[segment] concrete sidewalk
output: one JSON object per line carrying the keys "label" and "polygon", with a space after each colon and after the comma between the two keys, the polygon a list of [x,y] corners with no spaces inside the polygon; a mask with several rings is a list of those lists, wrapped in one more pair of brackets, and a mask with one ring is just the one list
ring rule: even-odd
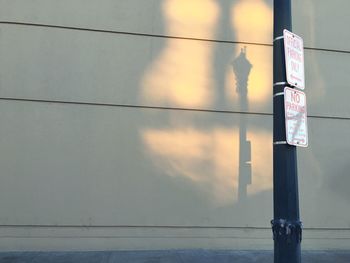
{"label": "concrete sidewalk", "polygon": [[[249,263],[273,263],[273,251],[228,251],[206,250],[168,250],[166,251],[134,251],[88,252],[4,252],[0,253],[0,263],[89,263],[112,263],[116,262],[125,263]],[[302,263],[330,263],[350,263],[350,251],[303,251]]]}

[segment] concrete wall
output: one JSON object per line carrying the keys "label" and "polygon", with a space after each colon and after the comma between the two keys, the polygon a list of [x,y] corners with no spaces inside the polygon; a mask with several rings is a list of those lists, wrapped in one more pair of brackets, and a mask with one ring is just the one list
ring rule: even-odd
{"label": "concrete wall", "polygon": [[[0,250],[77,250],[206,248],[217,249],[272,249],[270,222],[272,214],[272,1],[256,0],[118,0],[89,1],[0,0],[0,161],[1,173],[0,196]],[[350,76],[348,72],[350,33],[340,27],[349,22],[348,1],[325,2],[293,0],[294,32],[304,37],[305,47],[306,88],[309,118],[309,148],[298,150],[301,216],[305,226],[303,247],[309,249],[350,249],[349,171],[348,152],[350,145],[347,139],[350,122],[350,108],[348,101]],[[249,165],[239,163],[240,150]],[[332,21],[328,19],[330,11],[338,17]],[[243,91],[246,87],[249,91],[246,97]]]}

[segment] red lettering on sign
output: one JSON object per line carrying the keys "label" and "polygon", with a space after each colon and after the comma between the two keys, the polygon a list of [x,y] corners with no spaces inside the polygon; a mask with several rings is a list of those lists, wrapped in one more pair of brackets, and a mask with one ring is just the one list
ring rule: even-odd
{"label": "red lettering on sign", "polygon": [[291,100],[294,102],[299,103],[300,101],[300,95],[298,93],[294,92],[292,92],[291,95]]}

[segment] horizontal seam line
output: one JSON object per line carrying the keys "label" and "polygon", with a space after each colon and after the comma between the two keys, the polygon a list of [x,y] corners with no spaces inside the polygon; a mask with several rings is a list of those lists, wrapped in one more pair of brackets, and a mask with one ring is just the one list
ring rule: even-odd
{"label": "horizontal seam line", "polygon": [[163,228],[184,229],[190,229],[188,228],[197,229],[241,229],[243,230],[248,229],[265,230],[269,230],[272,228],[268,227],[241,227],[219,226],[165,226],[167,225],[161,226],[152,226],[134,225],[136,226],[128,225],[90,225],[92,226],[86,225],[0,225],[0,227],[21,227],[25,228],[29,227],[48,228]]}
{"label": "horizontal seam line", "polygon": [[350,117],[346,117],[332,116],[323,116],[311,115],[307,115],[308,118],[323,119],[327,119],[342,120],[350,120]]}
{"label": "horizontal seam line", "polygon": [[143,33],[131,32],[112,30],[97,29],[89,28],[76,27],[70,26],[65,26],[45,24],[32,23],[18,22],[4,21],[0,21],[0,24],[18,25],[27,26],[43,27],[63,29],[74,30],[94,32],[106,33],[115,34],[119,34],[139,36],[144,36],[160,38],[168,38],[175,39],[188,40],[208,42],[222,43],[239,44],[245,44],[263,46],[272,46],[272,44],[260,43],[255,42],[237,41],[228,40],[210,39],[203,38],[187,37],[175,36],[167,35],[151,34]]}
{"label": "horizontal seam line", "polygon": [[309,50],[319,51],[330,52],[339,53],[350,54],[350,51],[346,50],[342,50],[330,49],[324,48],[308,47],[304,47],[304,49]]}
{"label": "horizontal seam line", "polygon": [[[167,107],[157,106],[135,105],[120,104],[106,103],[81,102],[77,101],[66,101],[52,100],[30,99],[20,98],[0,97],[0,101],[16,101],[46,103],[66,104],[79,105],[95,106],[116,107],[136,108],[151,109],[176,110],[181,111],[209,112],[214,113],[230,113],[237,114],[256,115],[269,116],[273,116],[273,113],[255,112],[245,112],[239,111],[219,110],[203,109],[187,108]],[[328,116],[308,115],[308,118],[328,119],[345,120],[350,120],[350,117]]]}
{"label": "horizontal seam line", "polygon": [[[148,34],[144,33],[130,32],[111,30],[98,29],[88,28],[69,26],[65,26],[45,24],[35,23],[18,22],[10,21],[0,21],[0,24],[19,25],[28,26],[45,27],[52,28],[65,29],[85,31],[105,33],[120,34],[140,36],[145,36],[163,38],[179,39],[186,40],[191,40],[209,42],[223,43],[240,44],[244,44],[262,46],[267,46],[271,47],[274,45],[271,43],[261,43],[244,41],[222,40],[214,39],[196,38],[186,37],[166,35]],[[329,52],[344,53],[350,54],[350,51],[344,50],[331,49],[323,48],[304,47],[304,49],[310,50],[321,51]]]}
{"label": "horizontal seam line", "polygon": [[[162,237],[146,236],[0,236],[0,240],[1,238],[28,239],[48,239],[46,238],[55,239],[66,239],[70,238],[81,239],[239,239],[248,240],[252,239],[265,240],[269,240],[272,238],[266,237],[259,237],[251,236],[253,237],[235,236],[222,237],[212,236],[189,236],[191,237],[185,236],[166,236]],[[342,238],[345,239],[350,239],[350,237],[348,238]]]}
{"label": "horizontal seam line", "polygon": [[[4,238],[29,239],[41,239],[39,238],[46,239],[46,238],[59,239],[73,238],[80,239],[101,239],[99,238],[108,239],[167,239],[165,238],[174,239],[230,239],[241,239],[246,240],[253,239],[266,240],[270,240],[270,237],[266,236],[267,237],[260,237],[252,236],[248,237],[244,236],[191,236],[146,236],[148,235],[142,236],[105,236],[101,235],[93,236],[24,236],[20,235],[6,236],[1,236],[0,234],[0,239]],[[311,240],[349,240],[350,237],[327,237],[329,238],[321,237],[305,237],[304,235],[304,239]]]}
{"label": "horizontal seam line", "polygon": [[0,97],[0,100],[7,101],[20,101],[27,102],[50,103],[65,104],[82,105],[95,106],[118,107],[134,108],[153,109],[173,110],[184,111],[209,112],[216,113],[229,113],[238,114],[257,115],[272,116],[272,113],[254,112],[247,112],[235,111],[223,110],[203,109],[187,108],[167,107],[157,106],[135,105],[122,104],[104,103],[83,102],[71,101],[46,100],[33,99],[15,98],[8,98]]}
{"label": "horizontal seam line", "polygon": [[[173,229],[216,229],[249,230],[271,230],[271,227],[245,227],[223,226],[165,226],[167,225],[161,226],[151,226],[133,225],[135,226],[129,225],[90,225],[92,226],[84,225],[0,225],[0,228],[9,227],[27,228],[31,227],[36,228],[34,227],[41,228],[155,228],[162,229],[166,228]],[[350,231],[350,228],[322,228],[314,227],[316,228],[308,227],[303,227],[303,230],[316,231]]]}

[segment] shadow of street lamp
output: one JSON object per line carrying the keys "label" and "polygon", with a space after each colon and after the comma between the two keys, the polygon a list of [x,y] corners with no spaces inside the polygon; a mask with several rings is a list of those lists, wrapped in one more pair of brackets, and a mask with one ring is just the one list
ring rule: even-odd
{"label": "shadow of street lamp", "polygon": [[238,202],[245,202],[247,198],[247,188],[249,184],[251,184],[252,179],[251,164],[251,142],[247,140],[247,136],[246,117],[244,113],[247,112],[249,107],[248,102],[248,80],[252,65],[248,60],[246,56],[246,47],[241,49],[240,54],[236,57],[232,63],[233,71],[235,75],[236,83],[236,91],[239,97],[240,108],[243,113],[244,114],[240,114],[239,135],[239,167],[238,190]]}

